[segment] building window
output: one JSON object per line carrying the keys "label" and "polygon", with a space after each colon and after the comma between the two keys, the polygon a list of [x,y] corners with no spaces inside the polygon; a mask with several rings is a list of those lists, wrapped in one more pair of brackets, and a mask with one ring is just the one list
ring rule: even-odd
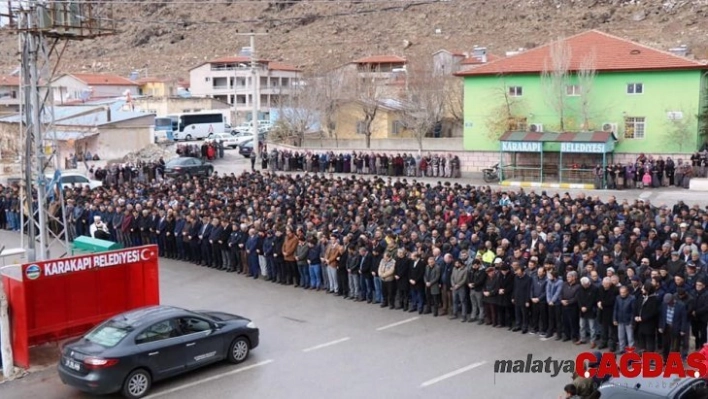
{"label": "building window", "polygon": [[392,134],[394,135],[398,135],[402,133],[405,127],[404,126],[403,122],[399,120],[395,120],[397,121],[393,121],[392,126]]}
{"label": "building window", "polygon": [[205,81],[208,82],[210,81],[210,77],[205,77]]}
{"label": "building window", "polygon": [[625,128],[624,137],[627,139],[643,139],[645,136],[645,117],[626,117],[625,120]]}
{"label": "building window", "polygon": [[566,95],[569,96],[580,96],[581,94],[581,86],[579,85],[566,85]]}
{"label": "building window", "polygon": [[643,94],[643,83],[630,83],[628,84],[627,85],[627,94]]}
{"label": "building window", "polygon": [[365,135],[366,133],[366,123],[363,121],[358,121],[356,127],[356,133],[358,134]]}
{"label": "building window", "polygon": [[509,89],[509,96],[514,97],[518,97],[522,96],[523,93],[522,88],[521,86],[510,86]]}

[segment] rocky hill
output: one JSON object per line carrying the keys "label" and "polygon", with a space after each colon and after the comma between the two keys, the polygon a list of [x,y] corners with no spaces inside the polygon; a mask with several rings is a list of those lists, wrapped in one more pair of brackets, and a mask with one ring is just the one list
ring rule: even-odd
{"label": "rocky hill", "polygon": [[[531,48],[557,38],[590,29],[598,29],[663,49],[686,43],[695,58],[708,59],[708,0],[377,0],[290,0],[286,1],[222,0],[206,1],[164,0],[123,0],[115,3],[114,18],[118,20],[120,32],[114,36],[91,41],[70,43],[61,65],[62,71],[82,71],[110,72],[126,75],[133,69],[148,68],[150,76],[187,77],[189,68],[214,57],[234,54],[242,47],[248,45],[248,38],[238,34],[251,31],[268,34],[256,37],[259,56],[292,63],[308,69],[334,66],[369,54],[398,54],[409,58],[424,57],[441,48],[468,51],[475,45],[486,46],[491,53],[501,54],[520,47]],[[16,37],[0,32],[0,72],[11,70],[18,62]]]}

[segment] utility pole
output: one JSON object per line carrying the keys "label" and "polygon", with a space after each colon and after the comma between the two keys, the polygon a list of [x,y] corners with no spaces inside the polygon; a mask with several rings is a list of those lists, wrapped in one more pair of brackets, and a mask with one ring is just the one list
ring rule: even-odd
{"label": "utility pole", "polygon": [[261,156],[260,151],[259,142],[258,107],[260,102],[258,86],[260,82],[259,79],[260,79],[257,68],[258,68],[258,63],[255,48],[255,34],[250,34],[251,58],[252,92],[252,128],[254,139],[254,147],[253,151],[256,151],[256,160]]}

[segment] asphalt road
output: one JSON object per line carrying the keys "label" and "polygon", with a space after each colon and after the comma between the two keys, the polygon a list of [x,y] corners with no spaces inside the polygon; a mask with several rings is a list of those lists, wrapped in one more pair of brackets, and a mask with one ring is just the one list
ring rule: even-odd
{"label": "asphalt road", "polygon": [[[536,337],[483,326],[397,310],[382,309],[376,305],[357,303],[322,293],[287,287],[169,260],[160,263],[162,303],[192,308],[225,310],[252,318],[261,329],[261,344],[244,364],[236,366],[221,364],[156,385],[150,398],[223,398],[239,396],[245,398],[363,398],[473,397],[479,395],[486,398],[557,398],[570,377],[562,375],[554,378],[544,374],[494,374],[494,361],[504,359],[525,359],[530,352],[536,358],[573,359],[581,348],[552,341],[542,342]],[[63,385],[58,378],[54,366],[0,386],[0,399],[68,399],[92,397]]]}

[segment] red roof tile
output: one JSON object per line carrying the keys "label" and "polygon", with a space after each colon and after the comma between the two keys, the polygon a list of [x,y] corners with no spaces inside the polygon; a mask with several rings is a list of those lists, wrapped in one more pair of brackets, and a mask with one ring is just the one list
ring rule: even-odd
{"label": "red roof tile", "polygon": [[402,57],[394,55],[375,55],[372,56],[361,58],[353,61],[352,63],[361,64],[372,64],[393,63],[406,63],[406,59]]}
{"label": "red roof tile", "polygon": [[107,74],[99,74],[77,73],[67,74],[91,86],[111,85],[114,86],[137,86],[137,83],[128,79],[117,75]]}
{"label": "red roof tile", "polygon": [[[659,50],[596,30],[592,30],[562,39],[567,45],[571,52],[570,71],[577,71],[586,57],[593,54],[595,58],[595,70],[601,71],[675,70],[708,69],[707,65],[690,59]],[[529,50],[513,56],[497,60],[467,71],[458,72],[457,76],[540,73],[550,61],[552,42],[543,46]]]}
{"label": "red roof tile", "polygon": [[268,69],[270,70],[287,71],[295,72],[299,72],[302,70],[291,64],[289,64],[273,61],[269,61],[268,64]]}
{"label": "red roof tile", "polygon": [[145,78],[140,78],[136,80],[136,83],[142,85],[142,84],[153,83],[166,83],[170,82],[170,79],[165,78],[153,77],[143,77]]}
{"label": "red roof tile", "polygon": [[467,58],[459,63],[461,64],[459,65],[482,65],[501,59],[502,57],[496,55],[488,52],[487,57],[487,61],[488,62],[484,63],[480,59],[471,55]]}
{"label": "red roof tile", "polygon": [[8,76],[0,75],[0,86],[19,86],[20,84],[20,77],[18,76]]}

